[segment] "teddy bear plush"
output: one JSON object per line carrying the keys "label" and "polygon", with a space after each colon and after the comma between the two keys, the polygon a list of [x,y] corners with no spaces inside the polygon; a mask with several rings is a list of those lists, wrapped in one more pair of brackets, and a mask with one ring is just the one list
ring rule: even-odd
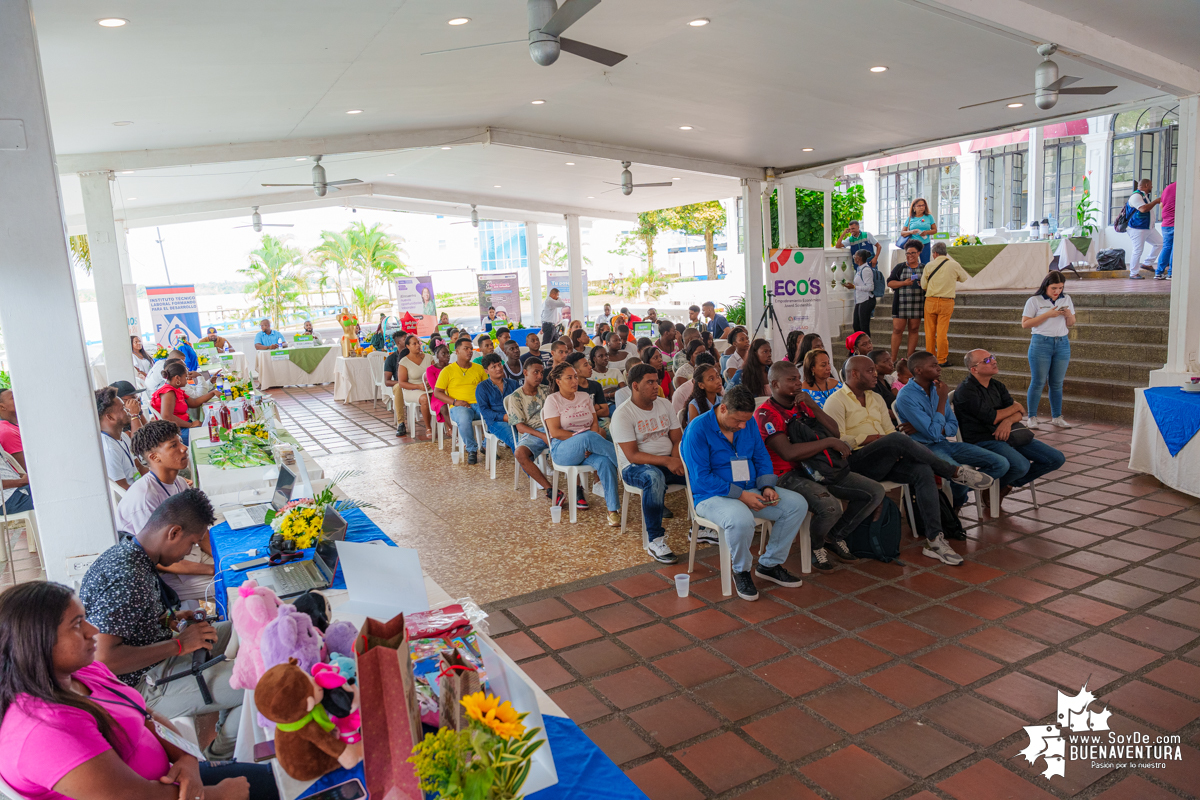
{"label": "teddy bear plush", "polygon": [[353,623],[343,620],[331,622],[325,632],[324,641],[330,656],[335,653],[343,655],[352,655],[354,651],[354,644],[358,634],[358,628]]}
{"label": "teddy bear plush", "polygon": [[285,604],[279,607],[276,618],[267,625],[261,634],[260,649],[263,662],[266,669],[285,663],[292,657],[296,660],[304,672],[310,671],[313,665],[320,662],[324,643],[320,634],[309,616],[296,610],[294,606]]}
{"label": "teddy bear plush", "polygon": [[235,660],[230,685],[236,689],[254,689],[260,677],[266,669],[260,647],[263,630],[278,617],[278,610],[282,603],[270,588],[260,586],[252,579],[239,586],[239,596],[232,606],[231,613],[233,624],[239,638],[240,646],[239,657]]}
{"label": "teddy bear plush", "polygon": [[362,744],[344,742],[322,705],[324,691],[306,670],[302,669],[293,657],[285,662],[269,668],[261,677],[255,690],[255,703],[260,714],[275,723],[275,752],[281,768],[291,777],[300,781],[315,780],[339,767],[352,768],[362,759]]}

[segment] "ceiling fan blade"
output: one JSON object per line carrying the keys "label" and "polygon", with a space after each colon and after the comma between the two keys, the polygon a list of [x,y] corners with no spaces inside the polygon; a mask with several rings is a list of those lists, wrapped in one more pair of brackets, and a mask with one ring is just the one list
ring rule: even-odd
{"label": "ceiling fan blade", "polygon": [[1106,94],[1116,89],[1116,86],[1098,86],[1094,87],[1084,87],[1068,88],[1059,90],[1059,94],[1080,95],[1101,95]]}
{"label": "ceiling fan blade", "polygon": [[496,42],[460,47],[425,52],[421,53],[421,56],[447,53],[470,49],[474,49],[514,43],[527,43],[527,39],[509,40],[500,42]]}
{"label": "ceiling fan blade", "polygon": [[332,181],[326,182],[326,186],[333,187],[354,184],[358,184],[363,182],[359,179],[346,179],[348,180]]}
{"label": "ceiling fan blade", "polygon": [[669,187],[675,184],[672,182],[659,182],[655,183],[640,183],[632,184],[633,188],[656,187]]}
{"label": "ceiling fan blade", "polygon": [[597,62],[610,67],[614,66],[627,58],[626,55],[564,37],[560,37],[559,42],[562,50],[569,53]]}
{"label": "ceiling fan blade", "polygon": [[963,110],[980,106],[1009,101],[1021,98],[1033,96],[1034,92],[1003,98],[996,99],[979,103],[964,106],[959,108],[958,110]]}
{"label": "ceiling fan blade", "polygon": [[553,36],[559,36],[584,15],[596,7],[602,0],[567,0],[541,29],[543,33]]}
{"label": "ceiling fan blade", "polygon": [[623,185],[622,183],[612,182],[607,181],[603,181],[601,182],[605,184],[619,187]]}
{"label": "ceiling fan blade", "polygon": [[1064,75],[1042,88],[1047,91],[1058,91],[1062,88],[1078,82],[1083,79],[1075,76]]}
{"label": "ceiling fan blade", "polygon": [[261,184],[262,186],[267,187],[310,187],[314,184],[310,183],[290,183],[288,184]]}
{"label": "ceiling fan blade", "polygon": [[[294,224],[283,224],[277,223],[273,224],[269,223],[262,223],[262,227],[294,227]],[[241,227],[252,227],[250,226],[238,226]]]}
{"label": "ceiling fan blade", "polygon": [[255,227],[252,225],[243,225],[239,226],[235,226],[235,228],[248,228]]}

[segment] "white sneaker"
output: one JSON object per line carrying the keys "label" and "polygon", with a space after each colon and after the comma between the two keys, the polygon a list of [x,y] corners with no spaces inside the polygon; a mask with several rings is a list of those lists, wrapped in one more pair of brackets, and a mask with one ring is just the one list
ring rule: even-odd
{"label": "white sneaker", "polygon": [[985,490],[993,485],[994,479],[970,466],[960,465],[956,471],[953,481],[972,489],[979,490]]}
{"label": "white sneaker", "polygon": [[937,559],[949,565],[956,566],[962,564],[964,560],[948,543],[943,534],[939,534],[935,539],[927,542],[921,553],[927,557]]}
{"label": "white sneaker", "polygon": [[673,552],[667,544],[665,536],[661,536],[657,539],[651,541],[646,549],[647,553],[653,558],[661,563],[674,564],[678,562],[678,557]]}
{"label": "white sneaker", "polygon": [[1074,426],[1061,417],[1055,417],[1051,419],[1050,424],[1060,428],[1071,428]]}
{"label": "white sneaker", "polygon": [[1037,416],[1030,416],[1025,420],[1025,424],[1028,429],[1035,430],[1039,429],[1039,422]]}
{"label": "white sneaker", "polygon": [[697,545],[719,545],[719,540],[718,535],[716,531],[710,528],[701,526],[699,529],[697,540]]}

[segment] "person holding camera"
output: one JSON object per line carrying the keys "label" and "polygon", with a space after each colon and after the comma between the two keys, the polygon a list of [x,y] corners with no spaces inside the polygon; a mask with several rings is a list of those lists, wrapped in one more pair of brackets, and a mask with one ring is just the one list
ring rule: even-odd
{"label": "person holding camera", "polygon": [[210,623],[189,612],[181,613],[170,608],[178,600],[160,581],[156,567],[174,565],[186,556],[207,534],[215,519],[211,503],[200,489],[186,489],[163,500],[137,534],[123,539],[100,555],[85,574],[79,594],[89,623],[98,629],[96,656],[122,683],[139,691],[149,709],[168,719],[185,715],[218,714],[217,736],[206,751],[212,760],[229,760],[234,752],[243,693],[230,687],[233,661],[220,662],[201,673],[211,693],[212,703],[205,703],[198,681],[190,676],[164,684],[162,679],[190,669],[195,651],[206,650],[213,656],[224,654],[232,632],[231,622]]}

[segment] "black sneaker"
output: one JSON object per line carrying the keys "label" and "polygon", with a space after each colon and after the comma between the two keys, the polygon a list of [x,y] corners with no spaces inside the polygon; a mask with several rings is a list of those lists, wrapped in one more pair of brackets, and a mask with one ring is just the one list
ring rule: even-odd
{"label": "black sneaker", "polygon": [[825,547],[817,548],[812,551],[812,564],[813,568],[823,571],[828,571],[833,570],[835,566],[829,558],[828,553]]}
{"label": "black sneaker", "polygon": [[748,601],[756,601],[759,595],[750,572],[734,572],[733,575],[736,593],[741,598]]}
{"label": "black sneaker", "polygon": [[781,565],[777,565],[770,567],[763,567],[760,563],[755,570],[755,574],[759,577],[773,582],[782,586],[792,588],[801,586],[804,581],[792,574]]}
{"label": "black sneaker", "polygon": [[843,561],[854,562],[860,559],[850,551],[844,540],[837,540],[826,545],[827,550],[831,548],[836,555]]}
{"label": "black sneaker", "polygon": [[407,436],[406,426],[405,423],[400,423],[396,428],[396,437],[402,437]]}
{"label": "black sneaker", "polygon": [[473,451],[467,454],[467,465],[476,465],[478,462],[478,454]]}
{"label": "black sneaker", "polygon": [[673,519],[674,515],[672,511],[668,508],[664,506],[662,516],[663,519]]}

